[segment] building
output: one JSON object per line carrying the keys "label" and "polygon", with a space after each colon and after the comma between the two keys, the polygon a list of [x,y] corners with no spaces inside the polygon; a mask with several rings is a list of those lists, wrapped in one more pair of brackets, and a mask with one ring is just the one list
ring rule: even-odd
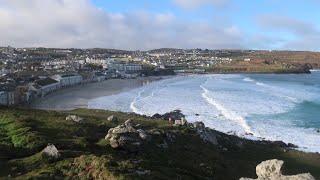
{"label": "building", "polygon": [[85,63],[87,64],[91,64],[100,65],[105,69],[107,68],[110,61],[112,61],[112,59],[98,59],[90,58],[86,58]]}
{"label": "building", "polygon": [[66,74],[64,75],[56,75],[52,76],[52,80],[53,79],[59,82],[61,87],[67,87],[76,85],[81,84],[81,83],[83,79],[83,77],[81,75],[77,74]]}
{"label": "building", "polygon": [[120,62],[114,61],[108,64],[108,70],[113,70],[117,72],[131,73],[137,73],[141,71],[142,71],[142,65],[133,63]]}
{"label": "building", "polygon": [[14,105],[15,103],[15,86],[14,86],[10,84],[1,84],[0,89],[0,105],[9,106]]}
{"label": "building", "polygon": [[60,84],[59,81],[55,80],[51,78],[47,78],[43,79],[37,80],[30,86],[31,90],[35,91],[37,96],[43,97],[48,94],[55,91],[60,88]]}
{"label": "building", "polygon": [[7,93],[3,91],[0,91],[0,105],[7,105]]}

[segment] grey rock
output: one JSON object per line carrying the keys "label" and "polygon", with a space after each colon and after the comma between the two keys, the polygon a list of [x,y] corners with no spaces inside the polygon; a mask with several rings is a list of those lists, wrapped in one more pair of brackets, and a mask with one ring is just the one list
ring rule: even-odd
{"label": "grey rock", "polygon": [[110,116],[106,119],[110,122],[117,122],[118,120],[118,118],[113,115]]}
{"label": "grey rock", "polygon": [[58,159],[60,157],[60,153],[56,147],[56,146],[52,144],[48,144],[46,148],[43,149],[41,153],[42,153],[42,155],[46,156],[46,157],[54,159]]}
{"label": "grey rock", "polygon": [[195,122],[193,125],[193,126],[195,129],[197,133],[204,142],[208,142],[215,145],[219,145],[218,144],[217,138],[215,133],[209,129],[206,128],[203,122]]}
{"label": "grey rock", "polygon": [[84,119],[76,115],[68,115],[66,118],[67,121],[73,121],[77,123],[79,123],[83,122]]}
{"label": "grey rock", "polygon": [[[300,174],[296,175],[286,176],[282,174],[281,169],[284,163],[283,161],[275,159],[272,160],[264,161],[257,166],[256,169],[256,173],[258,177],[256,180],[315,180],[315,179],[310,173]],[[247,178],[240,178],[240,180],[253,180],[255,179]]]}
{"label": "grey rock", "polygon": [[109,129],[105,139],[108,140],[111,147],[117,149],[117,148],[121,148],[123,149],[131,152],[138,151],[141,145],[146,141],[150,139],[150,136],[142,129],[140,129],[136,130],[133,125],[133,121],[128,119],[125,123],[114,128]]}

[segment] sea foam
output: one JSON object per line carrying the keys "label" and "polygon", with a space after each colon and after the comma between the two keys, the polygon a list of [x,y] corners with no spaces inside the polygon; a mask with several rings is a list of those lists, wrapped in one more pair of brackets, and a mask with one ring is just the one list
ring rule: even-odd
{"label": "sea foam", "polygon": [[[308,76],[276,75],[240,75],[197,75],[181,77],[176,77],[151,83],[145,86],[115,95],[100,98],[93,100],[89,103],[89,108],[95,108],[137,113],[150,116],[156,113],[162,114],[179,108],[186,116],[187,120],[191,122],[202,121],[208,126],[220,131],[252,139],[280,140],[288,143],[292,143],[298,145],[300,149],[305,151],[320,152],[320,133],[317,133],[316,127],[312,128],[299,127],[299,124],[304,124],[308,123],[307,116],[300,112],[299,116],[303,119],[291,119],[295,115],[289,116],[292,111],[296,111],[295,108],[303,102],[308,101],[320,100],[319,96],[320,90],[318,86],[310,86],[306,84],[316,84],[317,80],[310,80]],[[319,111],[315,111],[315,116],[320,116]],[[309,81],[313,83],[304,83]],[[262,115],[267,118],[261,118]]]}

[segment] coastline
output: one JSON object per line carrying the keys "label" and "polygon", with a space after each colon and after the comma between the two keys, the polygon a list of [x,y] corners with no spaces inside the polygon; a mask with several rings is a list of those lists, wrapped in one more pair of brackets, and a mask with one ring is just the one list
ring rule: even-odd
{"label": "coastline", "polygon": [[59,90],[48,95],[42,98],[37,99],[26,107],[34,109],[51,110],[62,111],[67,110],[71,110],[81,108],[88,108],[88,102],[93,99],[105,96],[108,96],[116,94],[136,88],[138,88],[146,84],[156,81],[172,77],[170,76],[152,76],[148,77],[141,77],[134,79],[111,79],[100,82],[91,83],[67,88]]}

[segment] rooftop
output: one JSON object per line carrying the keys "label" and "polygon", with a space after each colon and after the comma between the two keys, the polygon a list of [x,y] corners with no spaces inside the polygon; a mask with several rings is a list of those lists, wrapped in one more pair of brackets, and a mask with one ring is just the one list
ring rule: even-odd
{"label": "rooftop", "polygon": [[50,78],[44,78],[46,79],[37,80],[35,83],[38,85],[42,86],[46,86],[52,84],[57,83],[59,82],[55,80]]}

